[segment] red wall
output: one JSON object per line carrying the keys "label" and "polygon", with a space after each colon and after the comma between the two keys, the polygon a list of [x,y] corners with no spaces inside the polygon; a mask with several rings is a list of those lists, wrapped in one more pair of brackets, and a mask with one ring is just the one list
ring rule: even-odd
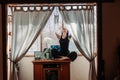
{"label": "red wall", "polygon": [[116,52],[117,50],[118,43],[120,43],[120,0],[117,0],[113,3],[103,3],[102,14],[103,12],[102,16],[103,20],[102,21],[103,25],[102,23],[103,27],[102,28],[103,34],[102,32],[103,36],[102,34],[103,38],[103,58],[105,61],[105,77],[106,79],[104,80],[113,80],[114,75],[115,77],[116,71],[116,70],[118,62],[118,56]]}

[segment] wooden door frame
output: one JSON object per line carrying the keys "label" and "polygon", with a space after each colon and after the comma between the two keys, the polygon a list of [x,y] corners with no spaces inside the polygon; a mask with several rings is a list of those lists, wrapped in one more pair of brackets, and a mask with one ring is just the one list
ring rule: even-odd
{"label": "wooden door frame", "polygon": [[98,69],[97,74],[97,80],[103,80],[103,76],[105,76],[101,74],[104,72],[104,66],[101,65],[103,65],[102,52],[102,2],[114,2],[114,0],[85,0],[79,1],[81,0],[74,0],[76,1],[72,0],[71,1],[67,0],[63,0],[61,1],[57,0],[59,1],[55,0],[54,1],[48,0],[15,0],[17,1],[13,0],[3,0],[2,3],[4,3],[0,5],[2,5],[2,40],[3,46],[2,44],[3,50],[3,54],[2,52],[3,56],[3,80],[7,80],[7,53],[6,49],[7,41],[6,43],[7,39],[7,36],[6,38],[7,34],[7,4],[11,4],[10,3],[14,4],[19,3],[19,4],[24,3],[33,3],[31,4],[36,3],[38,4],[39,3],[45,4],[43,3],[72,3],[70,4],[75,3],[89,3],[87,2],[91,3],[96,2],[97,4],[97,28],[98,26],[97,30],[97,34],[98,50],[98,58],[97,62],[98,60],[97,71]]}

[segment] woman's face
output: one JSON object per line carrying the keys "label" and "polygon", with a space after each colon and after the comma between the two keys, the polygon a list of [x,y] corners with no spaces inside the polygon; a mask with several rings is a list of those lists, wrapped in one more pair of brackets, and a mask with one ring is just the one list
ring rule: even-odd
{"label": "woman's face", "polygon": [[62,28],[62,32],[65,33],[67,32],[67,29],[66,28]]}

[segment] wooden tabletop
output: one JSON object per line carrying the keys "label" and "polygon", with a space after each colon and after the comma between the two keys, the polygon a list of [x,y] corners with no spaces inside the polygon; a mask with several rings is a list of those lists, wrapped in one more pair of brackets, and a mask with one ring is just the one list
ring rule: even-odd
{"label": "wooden tabletop", "polygon": [[64,63],[68,62],[71,62],[71,60],[67,59],[68,60],[63,60],[51,59],[53,60],[45,59],[41,59],[32,61],[34,63],[45,63],[50,62],[55,63],[53,62],[61,63],[66,62]]}

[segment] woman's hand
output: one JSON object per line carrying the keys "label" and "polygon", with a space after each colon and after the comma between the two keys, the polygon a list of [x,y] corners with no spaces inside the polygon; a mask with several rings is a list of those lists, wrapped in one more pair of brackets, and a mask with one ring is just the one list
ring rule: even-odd
{"label": "woman's hand", "polygon": [[58,39],[60,39],[60,35],[55,32],[55,36],[56,35]]}

